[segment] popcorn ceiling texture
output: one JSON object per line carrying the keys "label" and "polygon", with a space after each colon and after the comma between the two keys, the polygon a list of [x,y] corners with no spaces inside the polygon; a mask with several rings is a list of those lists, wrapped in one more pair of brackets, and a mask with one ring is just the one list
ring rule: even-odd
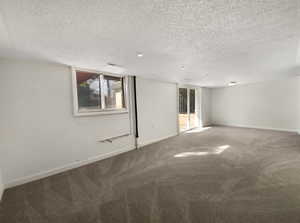
{"label": "popcorn ceiling texture", "polygon": [[[298,71],[297,63],[299,35],[299,0],[211,0],[207,1],[191,0],[157,0],[153,1],[139,0],[80,0],[64,1],[54,0],[50,1],[30,0],[0,0],[0,34],[5,37],[0,38],[0,57],[31,58],[102,70],[111,70],[107,63],[112,62],[123,66],[115,72],[123,72],[152,78],[182,82],[186,79],[191,79],[190,82],[206,86],[216,86],[223,85],[233,80],[243,83],[281,78],[292,75],[296,75]],[[136,52],[144,52],[144,58],[136,58]],[[180,69],[182,65],[186,66],[184,72]]]}

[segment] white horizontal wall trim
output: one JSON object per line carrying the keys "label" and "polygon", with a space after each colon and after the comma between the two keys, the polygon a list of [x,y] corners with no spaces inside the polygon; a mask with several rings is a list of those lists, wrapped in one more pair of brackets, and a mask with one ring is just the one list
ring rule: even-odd
{"label": "white horizontal wall trim", "polygon": [[149,140],[145,142],[139,143],[138,144],[138,148],[144,147],[144,146],[158,142],[172,137],[178,136],[177,132],[176,134],[173,134],[159,138],[153,140]]}
{"label": "white horizontal wall trim", "polygon": [[214,123],[211,125],[222,126],[235,127],[246,128],[259,129],[266,130],[281,131],[288,132],[292,132],[300,134],[300,130],[296,129],[290,129],[278,128],[274,128],[263,126],[247,125],[230,124],[218,123]]}
{"label": "white horizontal wall trim", "polygon": [[89,164],[98,161],[123,153],[130,151],[135,149],[133,145],[129,145],[125,147],[125,148],[108,153],[99,155],[99,156],[92,157],[88,159],[74,162],[66,165],[62,166],[46,171],[20,178],[7,183],[4,186],[5,189],[24,184],[33,181],[37,180],[53,175],[60,173]]}

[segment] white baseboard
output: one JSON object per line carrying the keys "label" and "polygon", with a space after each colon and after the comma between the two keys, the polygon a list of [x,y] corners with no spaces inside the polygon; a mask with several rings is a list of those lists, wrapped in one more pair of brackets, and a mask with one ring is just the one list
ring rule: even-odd
{"label": "white baseboard", "polygon": [[214,125],[225,126],[232,127],[249,128],[255,129],[270,130],[276,131],[293,132],[298,132],[296,133],[300,134],[300,131],[296,129],[289,129],[279,128],[275,128],[263,126],[246,125],[232,124],[228,124],[216,123],[212,124]]}
{"label": "white baseboard", "polygon": [[134,149],[135,149],[133,144],[122,149],[114,151],[109,153],[103,154],[83,160],[75,162],[49,170],[40,172],[39,173],[23,177],[9,182],[4,185],[5,189],[16,186],[21,185],[26,183],[44,178],[53,175],[64,172],[65,171],[83,166],[88,164],[108,158],[123,153],[130,151]]}
{"label": "white baseboard", "polygon": [[178,135],[177,133],[175,134],[171,134],[166,136],[151,140],[145,141],[147,142],[138,143],[138,148],[144,147],[145,146],[151,144],[167,139]]}

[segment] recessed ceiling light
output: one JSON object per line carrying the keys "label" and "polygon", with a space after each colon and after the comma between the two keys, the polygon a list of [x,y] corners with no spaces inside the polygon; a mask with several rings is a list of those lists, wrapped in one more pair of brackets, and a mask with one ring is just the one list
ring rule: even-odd
{"label": "recessed ceiling light", "polygon": [[143,54],[139,52],[137,53],[137,57],[141,58],[142,56],[143,58]]}
{"label": "recessed ceiling light", "polygon": [[184,70],[186,68],[183,66],[181,66],[181,70]]}
{"label": "recessed ceiling light", "polygon": [[237,82],[233,81],[231,81],[228,85],[228,86],[232,86],[237,85]]}

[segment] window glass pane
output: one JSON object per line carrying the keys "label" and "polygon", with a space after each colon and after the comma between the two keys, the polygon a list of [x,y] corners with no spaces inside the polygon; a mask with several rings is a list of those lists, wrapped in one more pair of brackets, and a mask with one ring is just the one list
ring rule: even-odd
{"label": "window glass pane", "polygon": [[100,76],[99,74],[86,72],[77,71],[76,74],[77,85],[78,103],[78,107],[79,111],[91,110],[96,109],[100,109],[101,107],[101,100],[100,93],[101,95],[100,88]]}
{"label": "window glass pane", "polygon": [[198,121],[198,117],[196,113],[196,93],[195,89],[190,89],[190,111],[189,124],[189,128],[193,128],[197,127],[199,122]]}
{"label": "window glass pane", "polygon": [[104,94],[105,102],[105,108],[111,109],[110,108],[116,109],[120,109],[125,107],[124,104],[123,85],[123,79],[119,77],[108,76],[104,75],[103,80],[103,86],[102,84]]}
{"label": "window glass pane", "polygon": [[187,94],[187,88],[179,88],[179,125],[180,131],[183,131],[187,129],[188,127],[188,122],[187,105],[187,99],[188,101]]}
{"label": "window glass pane", "polygon": [[190,89],[190,113],[195,113],[195,89]]}
{"label": "window glass pane", "polygon": [[187,114],[187,88],[179,88],[179,113],[182,114]]}

